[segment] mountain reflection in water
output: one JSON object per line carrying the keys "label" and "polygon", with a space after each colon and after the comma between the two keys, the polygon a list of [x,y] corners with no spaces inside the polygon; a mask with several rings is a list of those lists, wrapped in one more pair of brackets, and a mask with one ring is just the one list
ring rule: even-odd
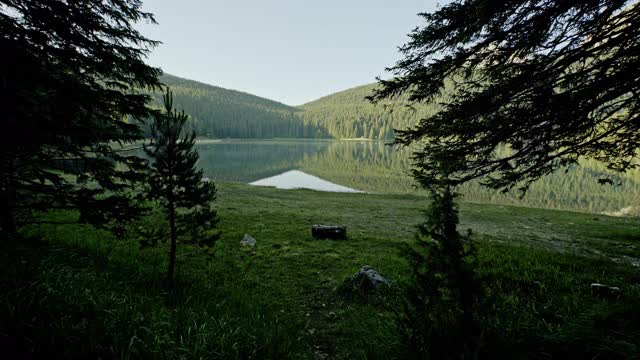
{"label": "mountain reflection in water", "polygon": [[337,192],[360,193],[361,191],[333,183],[312,175],[310,175],[298,170],[290,170],[278,175],[251,182],[250,185],[259,186],[267,186],[274,187],[278,189],[298,189],[302,188],[320,191],[333,192]]}
{"label": "mountain reflection in water", "polygon": [[[312,188],[313,181],[306,177],[300,179],[299,172],[316,179],[327,182],[334,186],[370,193],[405,193],[427,195],[426,191],[417,188],[414,180],[409,174],[412,167],[412,149],[387,147],[384,142],[372,141],[280,140],[224,140],[201,143],[196,146],[200,155],[198,166],[204,169],[205,176],[215,181],[250,183],[268,179],[287,182],[271,185],[278,187]],[[635,208],[640,204],[640,169],[632,171],[625,175],[616,175],[620,186],[601,186],[597,181],[608,169],[594,161],[582,161],[580,166],[574,166],[542,178],[531,186],[523,199],[519,197],[520,193],[516,190],[505,194],[482,187],[477,181],[460,186],[461,200],[481,203],[510,204],[523,206],[575,210],[595,213],[616,211],[631,206]]]}

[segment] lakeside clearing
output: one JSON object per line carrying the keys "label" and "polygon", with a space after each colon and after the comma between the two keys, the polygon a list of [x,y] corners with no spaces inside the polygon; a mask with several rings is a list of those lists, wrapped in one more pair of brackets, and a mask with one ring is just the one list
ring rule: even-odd
{"label": "lakeside clearing", "polygon": [[[25,235],[45,242],[23,244],[2,260],[2,287],[15,290],[1,294],[2,313],[0,332],[14,336],[2,340],[16,349],[34,349],[42,354],[52,351],[67,356],[173,358],[289,358],[316,359],[393,358],[402,352],[402,339],[396,325],[409,268],[401,253],[404,246],[412,243],[416,225],[420,223],[429,200],[421,196],[403,195],[330,193],[305,190],[282,190],[231,183],[217,183],[220,190],[215,206],[219,211],[223,235],[214,258],[186,246],[179,248],[177,270],[178,287],[174,293],[167,293],[160,287],[166,265],[166,249],[139,250],[137,239],[114,241],[108,234],[80,225],[38,225],[23,230]],[[502,339],[491,339],[495,349],[484,349],[515,357],[510,351],[528,351],[561,357],[570,354],[585,357],[599,352],[611,358],[637,356],[640,348],[640,268],[636,265],[640,255],[640,219],[505,206],[461,203],[461,229],[472,229],[479,248],[479,272],[486,280],[499,310],[485,326],[501,329]],[[374,295],[346,299],[335,290],[363,265],[371,265],[394,283],[391,289]],[[348,241],[320,241],[311,239],[310,226],[319,223],[347,225]],[[623,295],[620,299],[594,297],[589,290],[591,282],[621,287]],[[239,244],[246,232],[258,240],[254,250]],[[69,218],[69,214],[51,214],[58,218]]]}

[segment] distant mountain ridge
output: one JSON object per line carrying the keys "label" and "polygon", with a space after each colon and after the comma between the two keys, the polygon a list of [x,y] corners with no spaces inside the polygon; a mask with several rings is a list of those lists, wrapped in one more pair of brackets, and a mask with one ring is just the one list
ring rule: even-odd
{"label": "distant mountain ridge", "polygon": [[[185,111],[190,117],[189,128],[195,130],[199,136],[214,138],[303,138],[330,137],[327,133],[317,127],[305,125],[295,114],[302,110],[281,103],[244,92],[222,88],[192,80],[185,79],[165,73],[160,79],[162,83],[170,87],[174,95],[174,106]],[[162,92],[153,93],[156,105],[162,104]]]}
{"label": "distant mountain ridge", "polygon": [[230,101],[241,104],[245,104],[256,107],[270,107],[276,109],[287,111],[299,111],[299,109],[276,101],[254,95],[243,91],[228,89],[212,85],[195,80],[187,79],[164,73],[160,79],[163,84],[173,87],[190,87],[201,90],[203,93],[216,94],[222,95]]}
{"label": "distant mountain ridge", "polygon": [[[161,82],[170,87],[174,94],[174,102],[178,109],[182,109],[190,115],[189,128],[195,130],[199,136],[214,138],[345,138],[393,139],[393,129],[404,128],[413,125],[416,121],[430,112],[430,107],[420,106],[414,111],[409,111],[403,106],[405,101],[401,99],[388,104],[395,106],[393,112],[381,105],[374,105],[365,99],[377,87],[376,83],[356,87],[328,95],[308,103],[295,107],[240,91],[231,90],[166,74],[161,77]],[[161,104],[162,94],[158,92],[153,94],[157,106]]]}
{"label": "distant mountain ridge", "polygon": [[331,135],[336,138],[394,139],[394,129],[405,129],[416,124],[418,120],[434,112],[433,106],[421,105],[414,106],[411,110],[407,107],[408,103],[406,95],[397,99],[374,105],[366,99],[378,86],[377,82],[355,87],[325,96],[300,106],[303,112],[297,114],[306,122],[324,128]]}

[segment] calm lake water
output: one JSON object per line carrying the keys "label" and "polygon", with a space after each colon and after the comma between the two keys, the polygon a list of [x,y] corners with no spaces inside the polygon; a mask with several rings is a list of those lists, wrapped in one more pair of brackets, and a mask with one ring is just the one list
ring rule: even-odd
{"label": "calm lake water", "polygon": [[[394,149],[382,142],[366,141],[275,140],[251,141],[231,140],[196,145],[201,156],[198,165],[203,168],[206,176],[215,181],[239,182],[284,188],[313,188],[326,191],[358,191],[380,193],[425,193],[416,188],[413,180],[408,174],[411,168],[410,151]],[[596,180],[602,176],[604,168],[595,163],[585,162],[582,166],[548,176],[535,183],[524,198],[520,200],[517,192],[503,194],[483,188],[477,184],[469,184],[462,188],[463,200],[477,202],[520,205],[534,207],[568,209],[591,212],[610,212],[629,207],[640,207],[640,173],[636,171],[620,178],[621,186],[600,186]]]}
{"label": "calm lake water", "polygon": [[[400,178],[409,183],[412,179],[397,167],[402,163],[401,159],[392,160],[393,150],[381,142],[323,141],[282,141],[228,141],[196,145],[200,155],[199,165],[203,168],[206,176],[215,181],[227,181],[249,183],[256,185],[271,186],[288,189],[301,187],[327,191],[354,191],[351,187],[364,189],[370,191],[388,191]],[[386,174],[372,174],[378,164],[386,163],[387,168],[394,162],[396,169]]]}

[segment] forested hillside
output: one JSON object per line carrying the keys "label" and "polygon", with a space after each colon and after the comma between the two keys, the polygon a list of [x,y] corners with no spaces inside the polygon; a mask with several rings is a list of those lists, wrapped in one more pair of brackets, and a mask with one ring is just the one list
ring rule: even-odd
{"label": "forested hillside", "polygon": [[[426,106],[419,106],[413,110],[406,108],[404,99],[385,104],[394,106],[389,108],[382,105],[374,105],[364,98],[371,94],[376,84],[364,85],[326,96],[298,107],[294,107],[239,91],[230,90],[166,74],[161,79],[163,83],[171,88],[174,93],[174,101],[178,109],[182,109],[190,115],[189,128],[195,130],[199,136],[213,138],[330,138],[341,139],[350,138],[393,139],[393,129],[406,128],[434,109]],[[153,94],[158,106],[162,100],[161,91]]]}
{"label": "forested hillside", "polygon": [[401,98],[391,103],[373,105],[365,98],[371,95],[377,84],[368,84],[326,96],[299,107],[305,111],[296,114],[307,123],[324,128],[333,138],[350,138],[393,139],[393,129],[403,129],[415,124],[417,120],[423,118],[434,111],[433,107],[421,105],[416,107],[411,110],[407,108],[405,98]]}
{"label": "forested hillside", "polygon": [[[302,110],[246,93],[222,88],[166,74],[161,77],[162,83],[170,87],[174,94],[174,103],[178,109],[183,109],[190,117],[189,128],[195,130],[198,136],[213,138],[274,138],[278,137],[293,138],[324,138],[329,137],[328,133],[321,128],[304,124],[297,115]],[[161,91],[153,94],[158,106],[162,100]]]}

